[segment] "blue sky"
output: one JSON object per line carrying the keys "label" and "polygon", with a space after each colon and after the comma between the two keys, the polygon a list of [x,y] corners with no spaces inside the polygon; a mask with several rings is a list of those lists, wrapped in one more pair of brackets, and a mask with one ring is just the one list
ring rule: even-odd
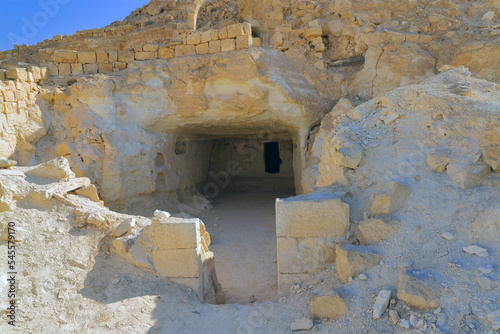
{"label": "blue sky", "polygon": [[79,30],[104,27],[114,21],[123,19],[134,10],[149,2],[149,0],[0,0],[0,51],[12,49],[13,44],[25,44],[32,45],[59,34],[64,35],[70,35]]}

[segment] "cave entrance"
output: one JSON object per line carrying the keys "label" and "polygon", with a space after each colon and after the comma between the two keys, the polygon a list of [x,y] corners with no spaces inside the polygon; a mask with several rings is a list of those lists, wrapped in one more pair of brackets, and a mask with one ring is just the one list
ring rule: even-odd
{"label": "cave entrance", "polygon": [[295,192],[294,177],[294,143],[290,135],[282,135],[263,139],[257,136],[210,138],[195,138],[182,136],[182,143],[177,142],[175,147],[183,147],[182,153],[177,155],[187,161],[181,175],[187,183],[195,185],[198,196],[207,198],[211,203],[211,210],[205,210],[203,202],[198,199],[199,205],[188,199],[182,204],[195,209],[190,215],[201,218],[212,238],[211,249],[215,255],[217,275],[229,303],[245,304],[254,301],[261,302],[278,299],[276,248],[275,198],[294,196]]}

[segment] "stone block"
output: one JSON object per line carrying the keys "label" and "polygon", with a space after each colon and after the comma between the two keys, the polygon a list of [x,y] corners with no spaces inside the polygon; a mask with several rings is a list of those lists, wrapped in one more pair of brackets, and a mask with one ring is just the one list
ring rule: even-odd
{"label": "stone block", "polygon": [[261,39],[259,38],[254,38],[256,37],[252,38],[252,45],[255,47],[261,47]]}
{"label": "stone block", "polygon": [[130,62],[135,60],[135,56],[134,51],[126,50],[124,51],[118,51],[118,61],[121,62]]}
{"label": "stone block", "polygon": [[6,80],[6,70],[0,69],[0,80]]}
{"label": "stone block", "polygon": [[221,41],[221,51],[223,52],[227,51],[231,51],[235,50],[236,45],[235,44],[235,39],[225,39]]}
{"label": "stone block", "polygon": [[98,64],[98,69],[99,73],[109,73],[113,72],[113,68],[112,64],[106,63],[108,64]]}
{"label": "stone block", "polygon": [[159,46],[155,44],[147,44],[143,46],[143,51],[146,52],[157,52],[159,48]]}
{"label": "stone block", "polygon": [[83,65],[78,63],[76,64],[71,64],[71,71],[72,75],[82,75],[83,73]]}
{"label": "stone block", "polygon": [[138,51],[140,52],[135,52],[135,59],[138,60],[153,60],[158,58],[157,53],[158,52],[152,52]]}
{"label": "stone block", "polygon": [[410,191],[402,184],[398,182],[393,181],[385,183],[379,184],[376,188],[371,200],[370,213],[375,216],[378,215],[383,215],[392,213],[398,210],[403,207],[407,199],[410,195]]}
{"label": "stone block", "polygon": [[381,290],[377,296],[375,302],[373,310],[373,318],[375,319],[379,319],[387,308],[388,305],[391,298],[392,291],[390,290]]}
{"label": "stone block", "polygon": [[196,50],[194,45],[177,45],[175,48],[175,57],[185,56],[188,55],[192,55],[196,53]]}
{"label": "stone block", "polygon": [[83,64],[94,64],[97,62],[96,53],[92,51],[78,51],[78,63]]}
{"label": "stone block", "polygon": [[54,62],[59,63],[76,63],[78,59],[78,55],[77,51],[67,50],[57,50],[55,51],[54,52]]}
{"label": "stone block", "polygon": [[207,43],[211,41],[212,39],[212,30],[208,30],[201,33],[201,38],[200,42],[203,43]]}
{"label": "stone block", "polygon": [[243,22],[245,23],[242,23],[243,30],[245,35],[252,35],[252,33],[251,24],[247,22]]}
{"label": "stone block", "polygon": [[196,45],[195,49],[197,54],[208,54],[209,52],[209,45],[208,43],[204,43],[202,44]]}
{"label": "stone block", "polygon": [[484,164],[475,164],[465,165],[454,163],[450,163],[447,167],[447,175],[463,189],[469,188],[474,186],[478,184],[481,180],[491,172],[491,166]]}
{"label": "stone block", "polygon": [[221,41],[219,40],[216,40],[209,42],[209,53],[212,54],[218,53],[221,52]]}
{"label": "stone block", "polygon": [[218,31],[218,35],[220,40],[227,39],[228,37],[227,28],[225,27],[223,28],[222,28]]}
{"label": "stone block", "polygon": [[103,50],[98,50],[100,51],[96,51],[96,56],[98,65],[99,64],[105,64],[109,63],[109,61],[108,52]]}
{"label": "stone block", "polygon": [[241,35],[243,36],[238,36],[236,39],[236,49],[240,50],[242,49],[246,49],[252,46],[252,36],[248,35]]}
{"label": "stone block", "polygon": [[315,318],[321,318],[334,319],[348,314],[348,309],[346,301],[340,296],[336,292],[332,292],[327,295],[316,296],[312,296],[309,305],[311,316]]}
{"label": "stone block", "polygon": [[227,37],[230,38],[234,38],[238,36],[244,35],[244,31],[243,26],[241,23],[236,23],[238,24],[233,24],[226,27],[227,31]]}
{"label": "stone block", "polygon": [[59,69],[59,75],[63,75],[68,76],[66,75],[71,75],[71,64],[67,63],[61,63],[58,65]]}
{"label": "stone block", "polygon": [[155,218],[152,219],[152,223],[146,230],[149,237],[158,249],[196,249],[201,239],[201,226],[202,222],[198,219],[187,219],[170,217],[161,219]]}
{"label": "stone block", "polygon": [[158,51],[158,58],[161,59],[170,59],[174,57],[175,53],[173,49],[166,47],[160,47]]}
{"label": "stone block", "polygon": [[114,62],[118,61],[118,51],[116,50],[109,50],[108,52],[108,56],[109,62]]}
{"label": "stone block", "polygon": [[194,278],[199,277],[199,258],[196,249],[160,249],[153,252],[153,266],[158,274],[165,277],[178,278]]}
{"label": "stone block", "polygon": [[83,67],[84,74],[97,74],[98,72],[98,64],[84,64]]}
{"label": "stone block", "polygon": [[123,70],[127,68],[127,63],[125,62],[115,62],[112,66],[118,70]]}
{"label": "stone block", "polygon": [[16,80],[23,81],[27,81],[28,79],[28,74],[26,70],[27,69],[21,68],[10,68],[12,69],[8,69],[5,73],[6,79]]}
{"label": "stone block", "polygon": [[47,67],[41,67],[40,70],[41,80],[43,80],[48,79],[49,75],[49,72]]}
{"label": "stone block", "polygon": [[277,238],[277,255],[278,273],[313,273],[323,268],[327,265],[335,262],[335,242],[326,239],[318,238],[307,238],[303,239],[293,238]]}
{"label": "stone block", "polygon": [[349,277],[354,277],[364,272],[379,263],[382,258],[382,256],[371,249],[363,246],[345,245],[336,245],[336,270],[338,278],[345,283],[349,282]]}
{"label": "stone block", "polygon": [[276,199],[276,206],[277,232],[277,237],[282,237],[305,238],[316,237],[327,238],[337,240],[343,240],[346,236],[349,229],[349,205],[343,202],[337,197],[331,194],[323,193],[313,193],[311,194],[298,196],[285,199]]}
{"label": "stone block", "polygon": [[211,41],[215,41],[219,39],[219,34],[218,30],[210,30],[211,34]]}
{"label": "stone block", "polygon": [[410,305],[423,310],[432,309],[439,307],[438,301],[437,301],[435,288],[433,282],[431,282],[431,278],[422,271],[416,270],[412,268],[400,268],[397,297]]}
{"label": "stone block", "polygon": [[28,72],[32,73],[34,81],[35,82],[39,82],[42,78],[41,70],[39,67],[35,66],[28,66],[27,68]]}
{"label": "stone block", "polygon": [[196,45],[201,43],[201,33],[197,32],[193,32],[193,33],[187,35],[186,38],[186,44],[189,45]]}
{"label": "stone block", "polygon": [[[71,170],[69,162],[66,158],[62,157],[58,157],[60,158],[53,159],[46,162],[33,167],[25,172],[26,175],[37,177],[45,178],[51,180],[58,181],[64,179],[68,179],[79,180],[81,179],[74,179],[75,175]],[[83,185],[78,183],[77,189]],[[87,178],[81,178],[82,182],[87,182],[82,180]]]}

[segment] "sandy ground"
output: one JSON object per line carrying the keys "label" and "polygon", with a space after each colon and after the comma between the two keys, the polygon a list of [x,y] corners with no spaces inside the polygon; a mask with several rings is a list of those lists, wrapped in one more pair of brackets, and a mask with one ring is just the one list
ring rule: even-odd
{"label": "sandy ground", "polygon": [[212,238],[212,244],[211,248],[215,255],[217,275],[222,287],[225,292],[228,303],[234,303],[243,304],[255,301],[260,302],[278,299],[277,288],[276,240],[275,215],[275,199],[279,197],[287,197],[294,194],[275,191],[250,191],[248,192],[225,192],[215,199],[213,209],[209,211],[202,212],[200,217],[204,222]]}

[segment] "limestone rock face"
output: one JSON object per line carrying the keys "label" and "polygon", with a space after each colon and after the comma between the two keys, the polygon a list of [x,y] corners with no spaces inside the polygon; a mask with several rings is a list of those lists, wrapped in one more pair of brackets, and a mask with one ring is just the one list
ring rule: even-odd
{"label": "limestone rock face", "polygon": [[485,164],[479,165],[472,164],[468,165],[465,165],[453,163],[448,165],[447,169],[447,173],[450,178],[455,182],[463,189],[475,186],[486,176],[491,172],[490,166]]}
{"label": "limestone rock face", "polygon": [[[171,203],[175,203],[175,190],[180,189],[185,190],[204,180],[193,180],[187,175],[182,176],[188,163],[185,157],[174,153],[175,140],[181,136],[241,135],[256,134],[265,129],[275,132],[286,133],[297,140],[306,134],[312,123],[318,122],[331,107],[331,97],[318,80],[307,77],[296,71],[290,61],[280,53],[270,50],[251,50],[196,57],[196,61],[189,57],[174,58],[168,61],[138,62],[126,71],[79,80],[64,91],[43,95],[52,109],[46,111],[56,123],[52,124],[57,130],[36,145],[39,151],[49,157],[59,153],[70,160],[76,174],[89,176],[98,187],[101,198],[113,207],[129,208],[134,200],[144,206],[148,205],[144,197],[156,190],[158,174],[167,169],[168,173],[163,172],[165,180],[164,191],[172,193]],[[161,165],[155,166],[155,158],[161,152],[163,157]],[[49,144],[53,140],[62,144],[55,147]],[[76,128],[89,130],[80,133]]]}

